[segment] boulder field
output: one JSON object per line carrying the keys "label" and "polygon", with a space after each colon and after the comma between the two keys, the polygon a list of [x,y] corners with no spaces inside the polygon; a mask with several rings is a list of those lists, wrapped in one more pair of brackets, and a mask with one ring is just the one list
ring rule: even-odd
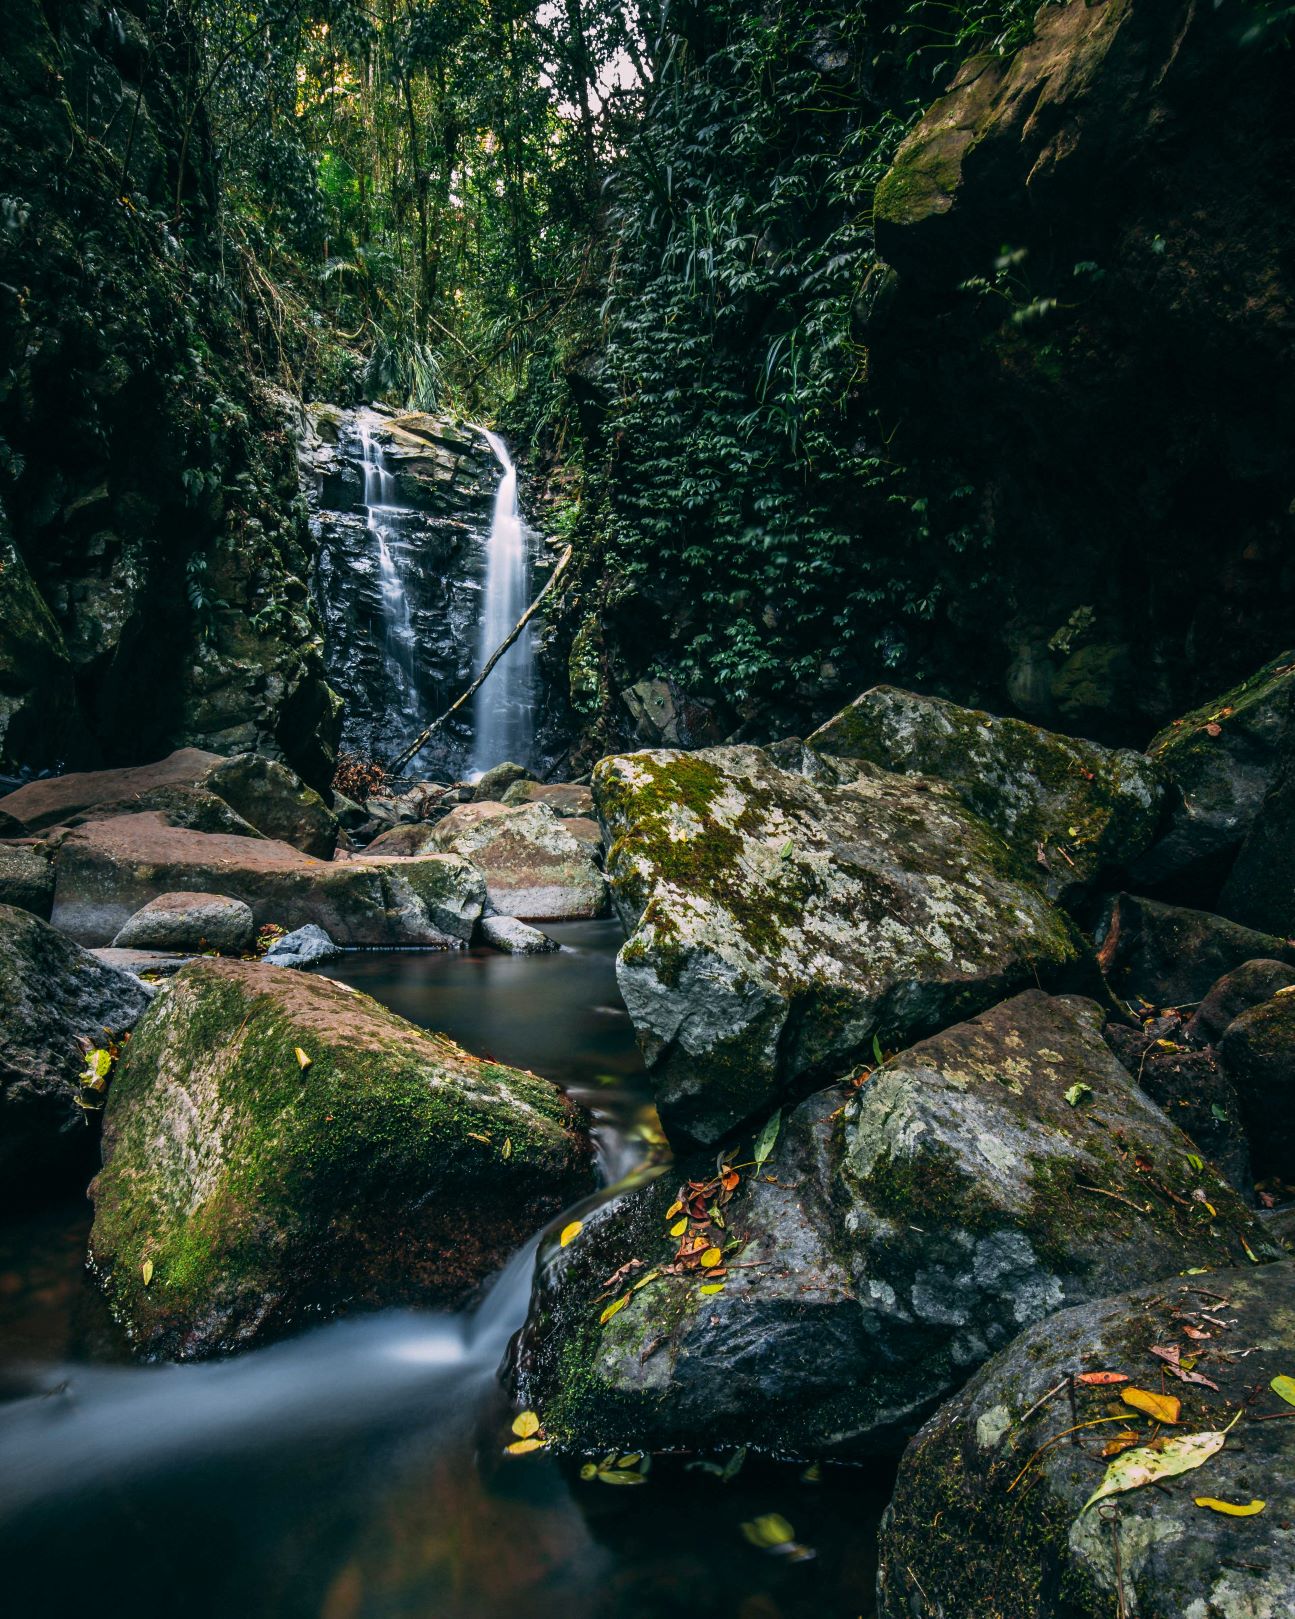
{"label": "boulder field", "polygon": [[719,1157],[693,1158],[603,1207],[567,1246],[545,1253],[517,1364],[520,1397],[539,1412],[552,1439],[579,1452],[749,1445],[789,1457],[854,1457],[891,1449],[980,1364],[1024,1328],[1057,1310],[1178,1271],[1256,1263],[1279,1254],[1239,1195],[1141,1090],[1102,1040],[1103,1012],[1090,1000],[1028,991],[898,1054],[853,1083],[816,1094],[751,1137],[734,1138]]}

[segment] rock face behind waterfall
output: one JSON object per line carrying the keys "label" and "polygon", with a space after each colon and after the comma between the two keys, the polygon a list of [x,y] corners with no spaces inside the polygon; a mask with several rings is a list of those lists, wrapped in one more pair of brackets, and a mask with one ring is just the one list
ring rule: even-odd
{"label": "rock face behind waterfall", "polygon": [[776,766],[757,748],[720,748],[689,754],[655,750],[603,760],[594,773],[593,792],[609,846],[607,870],[614,901],[630,936],[618,959],[618,979],[654,1081],[662,1122],[673,1139],[713,1143],[819,1073],[835,1072],[870,1049],[874,1036],[889,1046],[938,1028],[1072,963],[1079,952],[1071,926],[1030,881],[999,837],[938,784],[862,766],[849,786],[819,786]]}
{"label": "rock face behind waterfall", "polygon": [[[325,655],[330,679],[346,700],[342,748],[368,757],[391,758],[468,685],[474,673],[486,543],[499,468],[486,441],[476,431],[436,416],[366,413],[375,444],[394,483],[394,497],[402,509],[384,511],[387,542],[405,593],[414,648],[414,700],[411,708],[393,701],[392,683],[384,657],[384,613],[381,578],[373,534],[366,523],[363,452],[356,413],[313,407],[300,459],[319,544],[314,591],[326,626]],[[434,776],[457,778],[465,768],[469,741],[466,723],[439,736],[420,757],[420,767]]]}
{"label": "rock face behind waterfall", "polygon": [[234,1349],[347,1306],[459,1301],[539,1226],[591,1186],[591,1155],[580,1112],[547,1080],[469,1056],[445,1037],[416,1028],[364,996],[323,978],[260,964],[209,961],[194,964],[170,982],[137,1030],[111,1087],[105,1120],[104,1166],[93,1186],[92,1264],[138,1350],[190,1358]]}

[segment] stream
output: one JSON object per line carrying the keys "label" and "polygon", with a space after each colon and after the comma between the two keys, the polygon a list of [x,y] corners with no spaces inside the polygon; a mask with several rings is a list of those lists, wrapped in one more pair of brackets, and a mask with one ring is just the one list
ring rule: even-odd
{"label": "stream", "polygon": [[[170,1612],[197,1619],[660,1619],[706,1605],[745,1619],[869,1619],[877,1522],[894,1470],[824,1468],[820,1479],[750,1458],[729,1484],[674,1459],[658,1462],[644,1488],[613,1490],[546,1455],[503,1456],[511,1414],[496,1376],[509,1341],[525,1317],[536,1242],[519,1252],[467,1311],[399,1310],[347,1318],[229,1360],[181,1366],[133,1364],[82,1267],[90,1214],[81,1202],[0,1224],[0,1555],[8,1613],[134,1619]],[[413,1020],[443,1030],[470,1050],[547,1074],[592,1109],[604,1182],[622,1177],[659,1148],[646,1086],[613,973],[621,932],[613,921],[551,926],[564,948],[554,956],[510,957],[490,952],[354,952],[327,970]],[[741,1524],[773,1511],[787,1518],[812,1556],[775,1555],[746,1543]]]}

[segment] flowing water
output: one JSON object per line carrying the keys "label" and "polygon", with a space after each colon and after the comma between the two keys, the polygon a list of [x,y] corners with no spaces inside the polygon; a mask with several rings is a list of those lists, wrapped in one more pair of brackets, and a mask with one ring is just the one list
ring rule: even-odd
{"label": "flowing water", "polygon": [[372,538],[377,567],[382,618],[382,636],[384,667],[390,693],[389,707],[416,721],[419,713],[414,640],[408,596],[397,559],[400,543],[397,520],[407,511],[397,503],[395,479],[385,466],[382,449],[373,435],[374,421],[362,413],[356,421],[362,449],[366,527]]}
{"label": "flowing water", "polygon": [[[526,1246],[467,1311],[400,1310],[344,1319],[229,1360],[186,1366],[132,1365],[81,1265],[89,1216],[81,1204],[0,1225],[0,1549],[4,1610],[20,1619],[150,1619],[154,1613],[209,1619],[663,1619],[711,1606],[742,1619],[860,1619],[870,1615],[876,1519],[889,1488],[889,1473],[825,1468],[821,1482],[750,1460],[732,1483],[660,1462],[643,1489],[612,1490],[547,1456],[503,1457],[510,1415],[496,1376],[507,1343],[524,1318],[536,1244]],[[484,952],[351,954],[328,971],[477,1051],[531,1067],[563,1084],[594,1110],[604,1176],[614,1179],[641,1161],[655,1136],[642,1075],[614,979],[615,923],[554,926],[562,952],[519,959]],[[743,1539],[740,1524],[768,1511],[782,1513],[817,1556],[800,1562],[756,1550]]]}
{"label": "flowing water", "polygon": [[[483,607],[478,644],[478,672],[514,627],[530,602],[530,552],[528,532],[519,506],[517,473],[502,439],[488,430],[482,430],[502,468],[488,543]],[[472,768],[476,775],[507,759],[527,765],[533,734],[534,686],[534,641],[528,624],[487,679],[475,699]]]}

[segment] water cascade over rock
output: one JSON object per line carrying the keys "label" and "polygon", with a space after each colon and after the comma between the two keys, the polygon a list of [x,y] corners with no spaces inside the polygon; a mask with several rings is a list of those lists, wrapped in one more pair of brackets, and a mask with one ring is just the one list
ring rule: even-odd
{"label": "water cascade over rock", "polygon": [[[483,666],[520,619],[531,597],[529,535],[518,502],[518,476],[502,438],[483,430],[502,468],[487,549],[483,609],[478,640],[478,669]],[[472,754],[473,771],[483,773],[506,759],[528,764],[534,733],[534,648],[532,626],[528,623],[475,698],[474,718],[475,738]]]}

